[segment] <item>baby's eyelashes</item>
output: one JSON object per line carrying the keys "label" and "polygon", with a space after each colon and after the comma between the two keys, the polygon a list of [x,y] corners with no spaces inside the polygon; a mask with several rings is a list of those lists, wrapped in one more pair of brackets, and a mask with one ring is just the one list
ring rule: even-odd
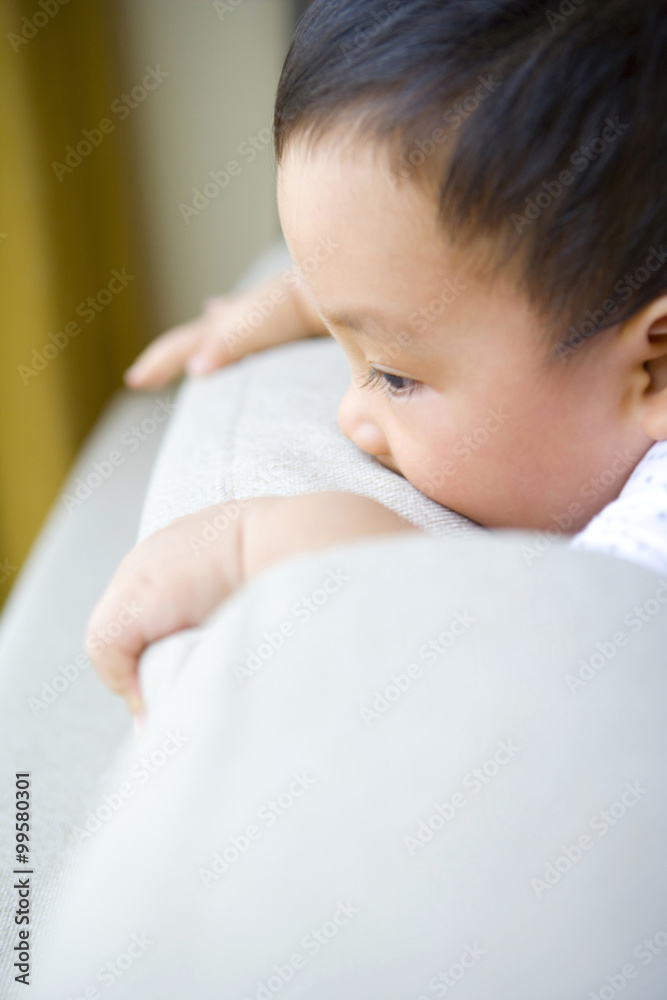
{"label": "baby's eyelashes", "polygon": [[370,388],[377,388],[384,391],[390,396],[409,396],[418,389],[421,384],[410,377],[387,372],[370,366],[362,376],[359,385],[359,389]]}

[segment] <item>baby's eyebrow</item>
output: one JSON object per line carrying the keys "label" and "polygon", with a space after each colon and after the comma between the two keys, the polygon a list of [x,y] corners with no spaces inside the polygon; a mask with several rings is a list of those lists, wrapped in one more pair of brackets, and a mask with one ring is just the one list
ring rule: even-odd
{"label": "baby's eyebrow", "polygon": [[336,310],[321,313],[325,322],[335,327],[344,327],[358,333],[372,332],[388,339],[393,338],[390,329],[396,324],[378,312],[357,310]]}
{"label": "baby's eyebrow", "polygon": [[423,337],[410,320],[406,322],[373,307],[352,308],[323,303],[317,310],[327,326],[367,335],[377,341],[379,349],[389,349],[397,347],[402,355],[421,362],[429,362],[439,361],[441,354],[441,345],[433,343]]}

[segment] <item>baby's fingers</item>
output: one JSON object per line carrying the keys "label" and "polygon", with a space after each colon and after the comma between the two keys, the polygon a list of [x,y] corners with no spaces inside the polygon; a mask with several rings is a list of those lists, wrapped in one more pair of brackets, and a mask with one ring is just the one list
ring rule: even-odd
{"label": "baby's fingers", "polygon": [[104,659],[95,664],[96,669],[103,682],[115,693],[120,695],[125,701],[130,714],[137,715],[144,712],[144,706],[137,673],[138,654],[118,646],[111,646],[107,651]]}
{"label": "baby's fingers", "polygon": [[118,607],[111,606],[105,595],[94,611],[88,624],[85,642],[85,650],[101,680],[115,693],[124,698],[131,714],[136,715],[144,710],[138,676],[138,659],[148,643],[139,620],[144,609],[133,601],[125,601]]}
{"label": "baby's fingers", "polygon": [[196,353],[204,336],[205,328],[202,320],[198,319],[191,323],[180,326],[160,336],[145,349],[125,373],[125,382],[131,388],[159,388],[183,372],[189,359]]}

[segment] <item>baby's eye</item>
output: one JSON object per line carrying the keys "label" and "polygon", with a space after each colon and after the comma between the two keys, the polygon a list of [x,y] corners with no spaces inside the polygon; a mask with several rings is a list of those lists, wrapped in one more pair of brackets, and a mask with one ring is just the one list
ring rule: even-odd
{"label": "baby's eye", "polygon": [[415,380],[405,376],[398,375],[380,370],[370,366],[361,378],[360,388],[372,387],[382,389],[392,397],[403,396],[408,396],[418,389],[421,384]]}

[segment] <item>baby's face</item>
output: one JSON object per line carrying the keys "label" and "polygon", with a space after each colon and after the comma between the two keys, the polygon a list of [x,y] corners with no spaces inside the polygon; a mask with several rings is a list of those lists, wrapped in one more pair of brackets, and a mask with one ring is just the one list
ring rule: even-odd
{"label": "baby's face", "polygon": [[369,146],[339,152],[326,140],[307,154],[297,138],[288,146],[278,174],[278,202],[285,238],[320,315],[347,355],[352,379],[339,409],[339,425],[348,438],[428,496],[486,526],[579,529],[619,492],[634,466],[652,443],[636,425],[628,399],[628,361],[613,330],[599,335],[566,364],[550,356],[540,322],[523,297],[508,285],[486,281],[464,267],[462,257],[447,250],[431,201],[410,181],[393,186],[381,151]]}

